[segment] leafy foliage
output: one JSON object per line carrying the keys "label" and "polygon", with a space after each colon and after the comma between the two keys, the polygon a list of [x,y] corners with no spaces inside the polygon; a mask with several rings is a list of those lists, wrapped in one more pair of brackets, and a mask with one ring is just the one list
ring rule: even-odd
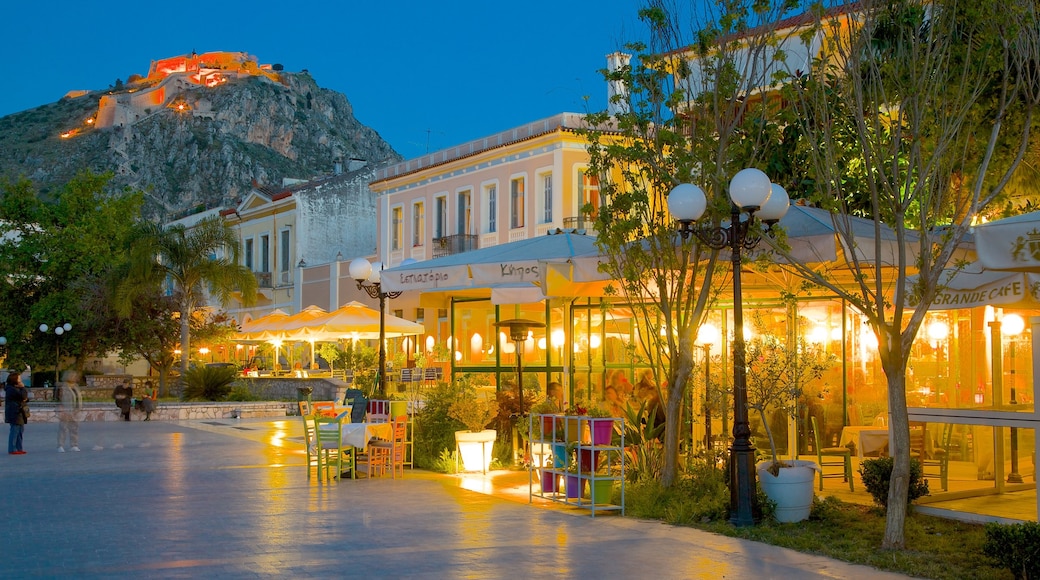
{"label": "leafy foliage", "polygon": [[232,390],[232,384],[236,378],[236,370],[232,367],[213,367],[202,365],[192,365],[183,376],[184,387],[183,385],[182,399],[186,401],[225,401]]}
{"label": "leafy foliage", "polygon": [[834,356],[826,353],[821,345],[810,343],[799,336],[791,346],[778,337],[759,333],[746,346],[748,408],[758,411],[763,422],[769,441],[774,467],[779,463],[776,444],[766,413],[767,409],[780,410],[790,414],[794,412],[797,401],[802,395],[806,383],[821,377],[824,371],[837,362]]}
{"label": "leafy foliage", "polygon": [[[871,495],[877,505],[887,508],[888,504],[891,477],[893,468],[893,457],[883,457],[875,459],[865,459],[860,466],[859,472],[865,488]],[[921,464],[915,459],[911,459],[909,485],[907,500],[908,505],[918,498],[929,494],[928,481],[924,479]]]}
{"label": "leafy foliage", "polygon": [[[47,200],[42,199],[30,181],[0,183],[0,219],[5,225],[5,235],[0,244],[0,276],[7,282],[0,287],[0,300],[5,305],[0,314],[0,326],[8,340],[9,367],[30,363],[35,367],[52,364],[54,351],[60,347],[63,354],[75,358],[74,366],[82,369],[82,361],[89,357],[107,355],[115,346],[117,319],[110,305],[108,285],[113,270],[126,259],[131,231],[141,203],[141,193],[123,192],[113,195],[104,192],[111,176],[81,172]],[[41,321],[53,325],[70,322],[74,331],[61,336],[37,330]]]}
{"label": "leafy foliage", "polygon": [[995,523],[990,523],[985,526],[986,541],[982,549],[986,555],[996,560],[1011,571],[1016,580],[1035,580],[1040,578],[1040,525],[1036,522],[1026,522],[1019,524],[1006,525]]}
{"label": "leafy foliage", "polygon": [[455,446],[454,434],[462,425],[448,415],[448,411],[457,396],[457,387],[452,383],[441,381],[424,393],[424,404],[415,417],[414,450],[414,461],[417,467],[429,469],[436,469],[437,462],[444,452],[451,453]]}

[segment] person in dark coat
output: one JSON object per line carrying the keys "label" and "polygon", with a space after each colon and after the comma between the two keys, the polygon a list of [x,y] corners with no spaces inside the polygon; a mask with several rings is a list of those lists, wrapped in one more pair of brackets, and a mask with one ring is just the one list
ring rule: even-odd
{"label": "person in dark coat", "polygon": [[22,383],[20,375],[16,373],[12,373],[7,376],[5,391],[5,422],[10,424],[8,451],[10,455],[20,455],[26,453],[23,448],[23,437],[24,427],[27,421],[28,403],[28,392]]}
{"label": "person in dark coat", "polygon": [[125,421],[130,421],[131,403],[132,405],[132,388],[128,381],[124,381],[115,387],[112,394],[116,404],[121,411],[122,417]]}

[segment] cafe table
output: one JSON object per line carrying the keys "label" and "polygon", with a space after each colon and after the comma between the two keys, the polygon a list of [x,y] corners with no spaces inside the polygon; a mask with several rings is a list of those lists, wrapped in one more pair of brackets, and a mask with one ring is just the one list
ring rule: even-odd
{"label": "cafe table", "polygon": [[844,447],[851,443],[855,444],[858,457],[861,463],[864,457],[864,453],[871,453],[880,451],[887,447],[889,442],[889,433],[887,427],[869,426],[845,426],[842,430],[839,446]]}

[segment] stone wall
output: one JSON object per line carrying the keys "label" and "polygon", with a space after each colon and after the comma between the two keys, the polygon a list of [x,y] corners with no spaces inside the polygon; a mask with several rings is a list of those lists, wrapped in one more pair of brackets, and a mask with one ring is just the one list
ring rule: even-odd
{"label": "stone wall", "polygon": [[[216,419],[243,418],[272,417],[282,417],[298,413],[296,402],[262,401],[264,402],[223,402],[173,403],[159,402],[156,411],[152,413],[151,420],[166,421]],[[120,410],[113,404],[99,403],[86,403],[77,415],[80,422],[103,421],[121,421]],[[57,407],[56,403],[37,403],[30,405],[31,413],[30,423],[58,422]],[[139,421],[145,418],[144,412],[134,409],[131,414],[131,421]]]}

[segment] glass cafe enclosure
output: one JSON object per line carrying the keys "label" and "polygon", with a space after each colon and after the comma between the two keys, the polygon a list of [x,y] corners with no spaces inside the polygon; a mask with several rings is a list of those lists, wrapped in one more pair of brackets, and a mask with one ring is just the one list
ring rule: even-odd
{"label": "glass cafe enclosure", "polygon": [[[937,465],[931,492],[987,493],[1035,486],[1035,440],[1033,429],[1014,429],[961,419],[964,410],[1033,413],[1032,331],[1024,321],[1039,311],[998,309],[985,307],[930,311],[914,345],[906,379],[912,419],[912,454]],[[431,350],[431,341],[445,344],[451,376],[467,374],[483,389],[515,391],[517,356],[522,356],[526,408],[544,398],[548,381],[563,383],[568,400],[587,399],[603,403],[609,386],[623,402],[638,399],[640,381],[664,380],[663,373],[653,374],[638,335],[659,330],[642,328],[630,306],[588,298],[517,305],[495,305],[488,299],[456,298],[433,334],[418,343]],[[802,396],[788,411],[770,408],[765,413],[782,454],[815,456],[813,418],[818,428],[821,446],[851,445],[855,460],[887,454],[887,382],[877,355],[877,341],[861,315],[841,301],[815,298],[786,303],[744,300],[745,340],[761,336],[790,345],[808,344],[828,357],[822,376],[801,384]],[[724,303],[711,313],[697,338],[693,387],[684,406],[683,442],[687,450],[710,444],[725,448],[730,434],[732,412],[727,392],[732,376],[729,339],[733,332],[730,306]],[[516,344],[496,323],[514,317],[546,322],[544,327],[531,328],[525,341]],[[752,412],[752,426],[758,447],[768,448],[758,413]],[[927,421],[914,421],[914,409],[928,415]]]}

